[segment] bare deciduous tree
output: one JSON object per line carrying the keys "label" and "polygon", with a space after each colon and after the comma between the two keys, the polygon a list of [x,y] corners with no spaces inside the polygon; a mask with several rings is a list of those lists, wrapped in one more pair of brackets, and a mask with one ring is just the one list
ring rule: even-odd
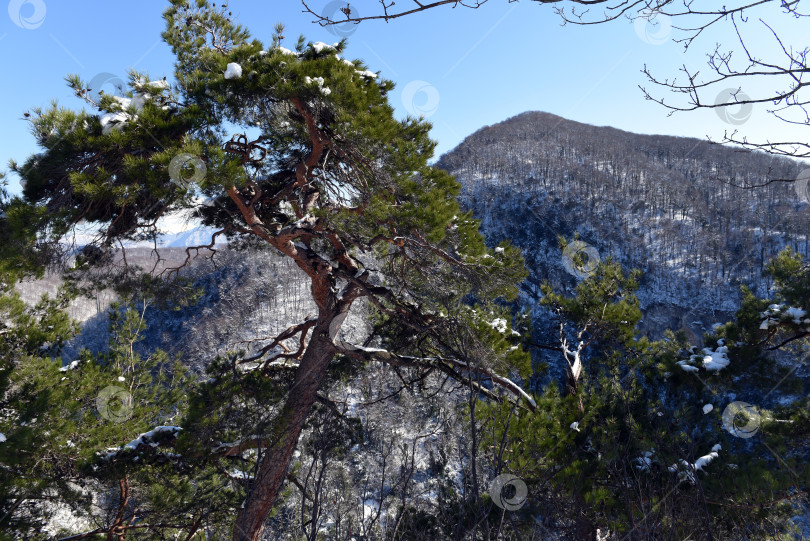
{"label": "bare deciduous tree", "polygon": [[[669,67],[643,68],[651,85],[675,95],[675,101],[668,100],[656,91],[641,87],[644,97],[658,103],[674,112],[713,109],[740,108],[736,116],[743,116],[755,105],[770,105],[769,113],[790,125],[810,126],[809,100],[807,95],[808,55],[810,48],[804,43],[792,43],[788,36],[801,36],[809,13],[801,9],[800,0],[741,0],[729,4],[699,5],[687,0],[524,0],[550,5],[566,24],[590,25],[629,20],[641,24],[660,25],[656,39],[668,39],[671,26],[672,40],[688,50],[700,41],[706,49],[708,69],[694,66]],[[301,0],[305,11],[314,16],[314,21],[322,25],[355,24],[371,20],[390,20],[437,8],[479,8],[489,0],[458,1],[453,0],[398,2],[379,0],[377,11],[361,13],[350,4],[338,10],[319,12],[311,0]],[[795,158],[810,158],[810,144],[805,140],[751,140],[735,130],[725,132],[720,142]],[[713,32],[733,35],[734,43],[718,43]]]}

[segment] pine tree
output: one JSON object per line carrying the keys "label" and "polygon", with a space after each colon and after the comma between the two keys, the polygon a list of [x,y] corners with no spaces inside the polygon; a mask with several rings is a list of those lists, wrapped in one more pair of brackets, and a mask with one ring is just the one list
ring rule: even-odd
{"label": "pine tree", "polygon": [[[105,523],[97,532],[113,531],[130,521],[127,506],[131,504],[129,495],[156,489],[147,479],[169,461],[167,454],[151,453],[134,473],[116,466],[108,454],[133,434],[146,433],[182,414],[184,401],[181,388],[186,378],[184,369],[159,352],[143,360],[131,350],[143,328],[142,315],[131,309],[113,312],[112,330],[114,337],[108,354],[91,355],[85,349],[77,359],[63,366],[58,354],[62,345],[77,329],[64,312],[67,296],[61,295],[55,299],[44,298],[33,307],[26,305],[15,292],[6,292],[0,299],[0,311],[5,322],[1,343],[3,363],[0,390],[4,415],[0,423],[3,439],[0,451],[3,490],[0,494],[1,524],[9,538],[48,538],[43,528],[57,511],[69,510],[80,519],[99,519],[99,512],[91,510],[105,495],[117,492],[115,504],[100,517]],[[140,498],[142,512],[161,501]]]}
{"label": "pine tree", "polygon": [[[236,512],[233,539],[257,539],[282,489],[297,441],[333,361],[339,359],[419,368],[467,383],[472,391],[501,399],[497,387],[520,401],[528,396],[503,373],[528,374],[528,357],[493,339],[493,333],[510,334],[508,321],[496,316],[495,300],[514,298],[525,273],[519,251],[508,244],[489,251],[478,231],[479,224],[456,204],[459,185],[447,174],[427,164],[436,145],[428,138],[429,124],[419,119],[396,120],[386,98],[394,86],[360,62],[341,58],[346,43],[327,44],[299,39],[293,51],[283,47],[283,27],[278,27],[267,47],[231,20],[230,13],[205,1],[171,0],[163,36],[177,57],[175,86],[132,72],[129,98],[104,95],[97,101],[79,77],[69,77],[70,86],[97,111],[34,110],[30,121],[44,151],[14,168],[26,182],[24,192],[39,248],[58,253],[59,241],[82,220],[98,226],[96,241],[82,248],[76,267],[85,272],[110,259],[119,242],[157,237],[157,218],[180,209],[191,209],[220,236],[258,243],[289,257],[306,274],[318,314],[289,328],[251,357],[236,355],[211,363],[211,379],[192,394],[190,413],[176,446],[184,452],[217,461],[224,455],[244,461],[244,502]],[[347,314],[361,298],[374,307],[389,333],[377,349],[344,342],[339,331]],[[146,295],[161,286],[163,300],[182,301],[184,291],[128,268],[122,273],[95,273],[94,279]],[[483,379],[496,383],[495,391],[480,383]],[[181,270],[177,267],[166,272],[169,280]]]}
{"label": "pine tree", "polygon": [[[684,538],[699,530],[706,539],[771,539],[774,532],[791,533],[790,517],[800,513],[808,476],[806,454],[808,406],[806,398],[773,409],[760,405],[735,409],[737,397],[767,398],[774,386],[795,387],[790,368],[765,353],[763,335],[777,345],[786,341],[760,327],[771,315],[791,338],[804,323],[797,324],[787,305],[805,306],[801,293],[807,290],[802,280],[781,280],[782,275],[794,277],[803,266],[796,256],[787,251],[769,265],[779,287],[775,295],[781,304],[749,295],[735,320],[706,336],[706,350],[687,352],[684,337],[671,333],[656,342],[638,336],[636,327],[641,315],[635,295],[637,272],[627,278],[617,263],[606,260],[577,285],[575,296],[567,297],[544,285],[544,301],[558,315],[561,332],[559,352],[566,362],[566,389],[561,392],[554,381],[536,398],[538,414],[527,415],[507,404],[486,408],[496,429],[485,439],[484,446],[501,442],[505,470],[528,482],[532,514],[555,518],[580,539],[595,539],[597,526],[631,539]],[[715,362],[725,355],[729,365],[715,371],[706,358]],[[576,378],[572,376],[574,349],[581,368]]]}
{"label": "pine tree", "polygon": [[[38,523],[36,516],[26,511],[30,498],[37,496],[55,480],[52,475],[39,476],[50,469],[49,462],[41,463],[40,459],[47,458],[41,451],[51,441],[36,423],[45,416],[54,413],[56,405],[50,402],[50,397],[58,393],[38,394],[48,389],[47,385],[42,388],[37,384],[48,380],[51,384],[57,372],[55,364],[46,354],[57,351],[65,340],[75,332],[75,328],[60,308],[63,304],[61,299],[43,299],[33,307],[28,307],[10,287],[14,280],[7,274],[3,274],[3,289],[0,293],[0,408],[4,412],[0,421],[0,524],[0,538],[12,539],[37,529]],[[22,373],[28,373],[31,379],[21,378]],[[45,374],[37,372],[44,369]]]}

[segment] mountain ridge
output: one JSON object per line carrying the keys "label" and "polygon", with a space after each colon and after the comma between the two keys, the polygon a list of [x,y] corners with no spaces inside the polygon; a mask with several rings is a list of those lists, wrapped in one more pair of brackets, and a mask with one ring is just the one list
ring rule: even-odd
{"label": "mountain ridge", "polygon": [[[614,257],[626,267],[637,267],[644,272],[639,293],[645,313],[644,329],[658,336],[666,327],[682,328],[696,339],[714,323],[730,317],[739,305],[739,285],[745,285],[763,296],[772,284],[761,275],[767,261],[787,245],[806,256],[810,236],[807,224],[810,207],[792,187],[779,182],[749,191],[732,186],[761,184],[769,178],[796,178],[801,164],[784,158],[739,150],[689,137],[638,134],[611,127],[593,126],[541,111],[528,111],[471,133],[456,148],[440,157],[436,165],[455,175],[462,185],[461,202],[480,219],[488,244],[510,239],[523,250],[531,276],[524,288],[524,305],[537,302],[537,286],[547,279],[556,287],[571,289],[577,280],[565,270],[557,237],[578,237],[596,248],[601,257]],[[672,316],[673,308],[685,313],[677,319]]]}

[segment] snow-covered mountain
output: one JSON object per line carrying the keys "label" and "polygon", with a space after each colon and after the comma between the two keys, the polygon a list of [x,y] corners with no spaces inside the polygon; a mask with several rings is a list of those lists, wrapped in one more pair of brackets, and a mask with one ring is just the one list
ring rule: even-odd
{"label": "snow-covered mountain", "polygon": [[683,329],[695,340],[714,323],[726,321],[738,307],[740,285],[745,284],[764,296],[771,284],[761,275],[766,262],[787,245],[806,256],[810,237],[810,204],[795,191],[792,183],[778,182],[754,190],[740,187],[763,184],[769,179],[795,179],[801,166],[796,162],[759,153],[747,153],[697,139],[633,134],[608,127],[595,127],[540,112],[528,112],[477,131],[438,161],[438,166],[454,174],[463,186],[462,203],[475,212],[491,246],[508,237],[523,250],[531,276],[524,287],[524,303],[537,302],[540,284],[547,280],[557,288],[572,288],[578,278],[567,271],[557,236],[572,238],[576,233],[598,258],[612,257],[628,268],[640,268],[644,273],[639,293],[645,315],[641,329],[657,336],[666,328]]}
{"label": "snow-covered mountain", "polygon": [[[161,232],[157,239],[158,247],[175,248],[182,248],[194,246],[202,246],[210,244],[215,229],[201,224],[199,220],[193,217],[189,211],[173,213],[158,220],[156,227]],[[64,242],[78,248],[90,243],[94,238],[97,232],[97,227],[92,224],[83,223],[63,239]],[[150,240],[125,242],[125,246],[129,248],[150,248],[154,246]],[[220,236],[215,240],[219,248],[227,242],[224,236]]]}
{"label": "snow-covered mountain", "polygon": [[[177,248],[206,245],[210,243],[215,229],[199,225],[188,230],[165,234],[161,239],[162,246]],[[224,242],[224,238],[217,238],[217,244],[220,245]]]}

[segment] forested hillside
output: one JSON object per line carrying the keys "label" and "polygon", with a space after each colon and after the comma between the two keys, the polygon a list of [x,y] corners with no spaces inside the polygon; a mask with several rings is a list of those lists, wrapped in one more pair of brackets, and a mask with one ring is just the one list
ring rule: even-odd
{"label": "forested hillside", "polygon": [[[741,283],[765,296],[773,282],[762,273],[768,261],[787,245],[800,254],[807,254],[810,231],[810,205],[791,182],[767,182],[771,179],[795,179],[803,166],[798,162],[688,138],[633,134],[609,127],[595,127],[540,112],[528,112],[484,128],[467,137],[456,149],[441,157],[437,165],[454,174],[463,186],[461,201],[483,221],[483,230],[492,244],[508,237],[523,249],[533,286],[537,286],[547,279],[556,285],[572,285],[576,279],[563,269],[557,237],[578,234],[582,240],[596,248],[601,258],[611,256],[626,266],[643,270],[639,295],[646,315],[641,327],[659,335],[665,328],[687,328],[695,339],[716,322],[726,321],[739,305]],[[529,299],[537,299],[538,289],[527,284],[524,290]]]}
{"label": "forested hillside", "polygon": [[[9,166],[21,181],[22,195],[10,193],[0,173],[0,539],[385,541],[502,540],[616,541],[800,539],[808,534],[810,466],[810,274],[806,194],[780,181],[798,178],[798,164],[685,139],[638,135],[571,122],[543,113],[527,113],[475,133],[437,163],[425,116],[398,116],[389,98],[394,83],[347,53],[347,42],[290,41],[281,25],[251,33],[226,4],[169,0],[162,36],[175,61],[172,80],[133,70],[117,95],[103,94],[76,74],[65,78],[80,108],[53,105],[24,114],[41,150]],[[192,217],[200,227],[166,238],[162,220]]]}

